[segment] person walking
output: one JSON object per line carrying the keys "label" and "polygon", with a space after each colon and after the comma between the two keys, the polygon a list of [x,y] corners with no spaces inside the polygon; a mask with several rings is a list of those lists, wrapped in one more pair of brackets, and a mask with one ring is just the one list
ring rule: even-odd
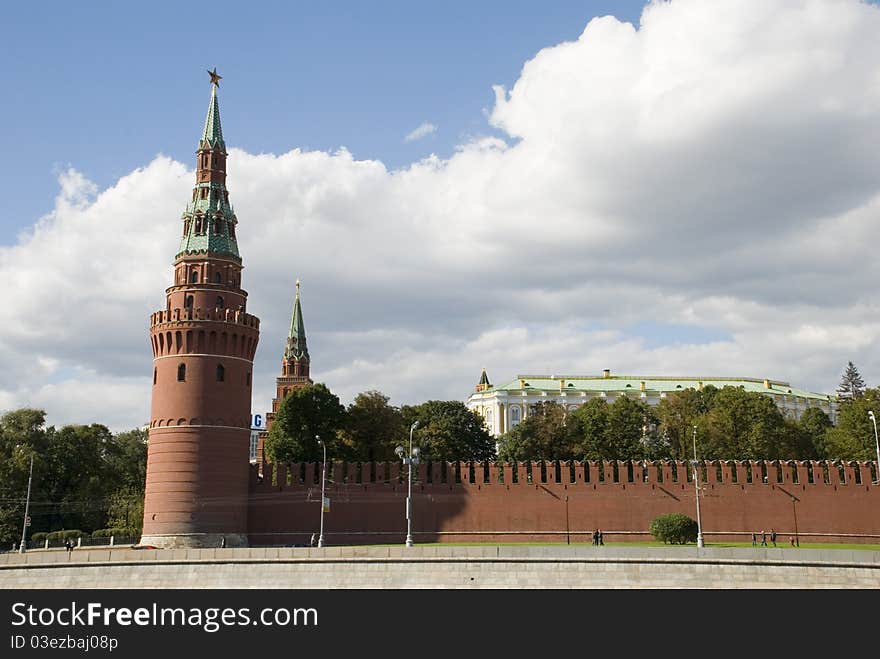
{"label": "person walking", "polygon": [[225,536],[223,536],[221,537],[220,548],[225,548],[226,546],[226,541]]}
{"label": "person walking", "polygon": [[761,535],[761,546],[767,547],[767,536],[766,531],[762,530]]}
{"label": "person walking", "polygon": [[73,546],[72,542],[69,538],[65,540],[65,548],[67,552],[68,553],[72,552]]}
{"label": "person walking", "polygon": [[775,531],[776,530],[771,529],[770,538],[772,543],[774,547],[777,547],[777,535]]}
{"label": "person walking", "polygon": [[751,536],[752,546],[756,548],[757,544],[756,534],[753,532]]}
{"label": "person walking", "polygon": [[602,531],[598,529],[597,534],[598,532],[598,543],[600,546],[604,546],[603,535]]}
{"label": "person walking", "polygon": [[599,542],[599,532],[598,530],[594,530],[592,534],[592,545],[597,546],[598,546]]}

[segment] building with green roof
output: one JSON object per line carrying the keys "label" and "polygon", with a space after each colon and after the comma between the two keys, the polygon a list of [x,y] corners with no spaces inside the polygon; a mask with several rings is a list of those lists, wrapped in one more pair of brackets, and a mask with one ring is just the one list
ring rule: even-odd
{"label": "building with green roof", "polygon": [[517,375],[515,379],[501,385],[492,385],[484,368],[479,381],[467,402],[467,407],[481,415],[490,431],[497,437],[511,429],[528,416],[530,407],[536,403],[555,402],[573,410],[596,397],[612,403],[621,395],[644,401],[650,405],[656,405],[670,394],[687,389],[700,389],[709,385],[719,388],[732,386],[770,396],[785,415],[797,420],[805,410],[812,407],[820,408],[835,424],[837,419],[837,400],[835,396],[793,388],[788,382],[766,379],[750,378],[614,375],[607,369],[600,375]]}

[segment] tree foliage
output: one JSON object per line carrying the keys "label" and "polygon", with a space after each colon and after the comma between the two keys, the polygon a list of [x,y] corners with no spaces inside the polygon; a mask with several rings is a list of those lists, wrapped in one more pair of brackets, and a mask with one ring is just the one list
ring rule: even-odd
{"label": "tree foliage", "polygon": [[344,448],[344,457],[349,460],[360,461],[380,461],[397,460],[393,449],[402,443],[408,432],[403,415],[399,408],[389,404],[389,397],[378,391],[373,390],[358,394],[347,410],[347,417],[344,429],[341,434],[341,441]]}
{"label": "tree foliage", "polygon": [[20,541],[31,455],[35,456],[29,514],[32,521],[28,535],[39,532],[76,528],[87,532],[107,525],[113,500],[125,492],[133,501],[140,500],[141,510],[129,513],[130,525],[139,529],[142,523],[142,509],[146,464],[146,432],[140,429],[114,435],[101,424],[45,427],[45,411],[32,409],[18,409],[5,414],[0,420],[0,543],[7,545]]}
{"label": "tree foliage", "polygon": [[267,437],[264,446],[268,460],[273,463],[283,464],[320,461],[323,459],[323,450],[317,438],[325,442],[328,460],[341,457],[346,449],[336,434],[345,426],[345,409],[336,396],[322,382],[293,390],[283,399]]}
{"label": "tree foliage", "polygon": [[827,458],[837,460],[876,460],[875,439],[873,424],[867,412],[874,411],[876,415],[880,415],[880,388],[871,388],[865,390],[861,396],[850,400],[840,406],[837,425],[827,430],[825,436],[825,450]]}
{"label": "tree foliage", "polygon": [[849,361],[845,369],[837,390],[838,397],[845,400],[854,400],[859,398],[865,393],[865,383],[853,362]]}
{"label": "tree foliage", "polygon": [[420,422],[414,436],[414,444],[420,447],[423,460],[487,460],[495,457],[495,441],[487,429],[481,416],[469,409],[460,401],[449,401],[431,400],[416,406],[403,406],[402,413],[407,431],[415,420]]}
{"label": "tree foliage", "polygon": [[579,443],[581,439],[581,427],[574,416],[567,413],[564,407],[556,402],[545,402],[532,405],[525,419],[498,439],[498,458],[505,461],[544,460],[569,460],[577,457]]}
{"label": "tree foliage", "polygon": [[698,533],[698,525],[696,521],[683,513],[670,513],[655,518],[650,525],[650,533],[658,540],[668,544],[684,544],[697,541]]}

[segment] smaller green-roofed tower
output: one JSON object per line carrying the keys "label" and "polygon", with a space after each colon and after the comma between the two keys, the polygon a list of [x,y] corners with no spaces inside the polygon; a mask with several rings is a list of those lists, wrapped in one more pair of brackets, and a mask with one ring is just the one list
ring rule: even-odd
{"label": "smaller green-roofed tower", "polygon": [[262,433],[258,445],[258,462],[262,462],[262,444],[285,396],[295,390],[313,384],[310,375],[310,358],[308,350],[300,296],[300,283],[297,279],[295,296],[289,331],[283,353],[281,375],[276,378],[276,396],[272,402],[272,411],[267,414],[267,430]]}

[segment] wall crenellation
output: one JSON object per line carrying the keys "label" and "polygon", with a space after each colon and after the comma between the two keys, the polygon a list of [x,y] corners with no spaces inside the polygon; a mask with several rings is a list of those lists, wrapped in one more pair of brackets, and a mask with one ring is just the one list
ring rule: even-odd
{"label": "wall crenellation", "polygon": [[[459,484],[463,485],[584,484],[693,484],[693,470],[691,461],[548,461],[492,462],[454,461],[450,462],[423,462],[413,472],[413,480],[421,485]],[[822,486],[852,485],[876,488],[876,467],[873,461],[810,461],[707,460],[699,462],[700,484],[755,486],[771,485]],[[406,482],[407,473],[398,462],[360,462],[328,461],[328,481],[338,484],[382,484]],[[307,486],[319,483],[320,463],[302,463],[287,465],[275,465],[264,463],[260,474],[256,468],[252,469],[252,484],[258,488],[271,484],[276,488]]]}

